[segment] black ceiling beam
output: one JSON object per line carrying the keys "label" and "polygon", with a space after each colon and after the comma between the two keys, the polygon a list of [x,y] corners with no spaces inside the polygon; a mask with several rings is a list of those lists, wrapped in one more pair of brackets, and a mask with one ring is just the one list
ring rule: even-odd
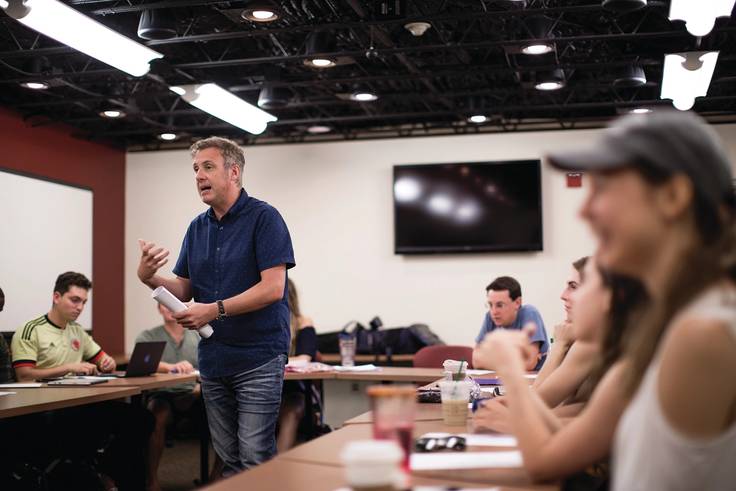
{"label": "black ceiling beam", "polygon": [[[576,110],[595,109],[607,109],[624,108],[642,105],[646,106],[667,105],[667,101],[654,99],[639,101],[611,101],[576,103],[558,104],[547,104],[534,106],[520,105],[495,106],[488,114],[498,114],[514,112],[542,112],[549,111],[558,113],[561,111],[572,112]],[[455,116],[457,111],[415,111],[409,112],[384,114],[378,115],[361,115],[339,116],[324,118],[306,118],[286,120],[280,120],[270,123],[269,126],[289,126],[319,123],[351,123],[382,120],[409,119],[421,119],[432,123],[432,118]],[[235,127],[226,123],[217,123],[206,126],[199,125],[193,126],[180,126],[174,125],[174,130],[186,132],[231,129]],[[141,135],[153,133],[149,130],[137,129],[106,132],[107,136],[118,136]],[[714,102],[736,101],[736,94],[734,95],[700,98],[696,100],[696,104]]]}
{"label": "black ceiling beam", "polygon": [[[268,28],[260,28],[249,30],[183,36],[167,39],[150,41],[143,43],[151,48],[160,45],[244,39],[244,38],[296,32],[311,32],[317,30],[331,30],[359,28],[368,28],[372,26],[383,26],[397,24],[403,24],[414,21],[437,22],[444,22],[468,20],[475,20],[486,17],[542,15],[556,13],[582,13],[592,11],[606,12],[598,5],[574,6],[548,8],[525,9],[509,11],[496,11],[474,12],[450,15],[422,16],[408,18],[373,20],[365,20],[354,22],[331,23]],[[4,52],[0,52],[0,58],[10,58],[59,54],[73,54],[78,52],[66,46]],[[148,4],[128,7],[142,10],[149,9]],[[677,31],[686,34],[686,30]],[[653,5],[648,8],[657,8]],[[516,43],[524,42],[520,40]]]}

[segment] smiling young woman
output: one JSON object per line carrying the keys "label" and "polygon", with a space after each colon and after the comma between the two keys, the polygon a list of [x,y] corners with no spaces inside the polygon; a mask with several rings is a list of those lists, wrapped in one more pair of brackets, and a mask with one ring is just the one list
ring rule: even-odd
{"label": "smiling young woman", "polygon": [[674,489],[730,489],[736,479],[736,467],[731,464],[736,451],[736,387],[732,375],[736,369],[736,236],[734,232],[735,203],[730,162],[713,131],[701,119],[689,113],[663,112],[645,116],[629,116],[613,126],[592,149],[551,156],[552,164],[563,169],[587,170],[591,177],[591,189],[580,214],[589,222],[599,242],[597,258],[605,268],[636,277],[644,283],[652,302],[632,332],[623,355],[622,388],[625,398],[631,400],[619,424],[614,440],[614,490]]}

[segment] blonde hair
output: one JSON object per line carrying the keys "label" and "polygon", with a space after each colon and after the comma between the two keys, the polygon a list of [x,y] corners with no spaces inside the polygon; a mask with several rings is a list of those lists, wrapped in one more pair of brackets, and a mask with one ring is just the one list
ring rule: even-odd
{"label": "blonde hair", "polygon": [[298,298],[297,290],[294,283],[291,279],[287,279],[288,289],[288,293],[287,300],[290,313],[290,331],[291,337],[289,355],[294,356],[296,349],[296,342],[297,332],[299,328],[299,320],[301,315]]}

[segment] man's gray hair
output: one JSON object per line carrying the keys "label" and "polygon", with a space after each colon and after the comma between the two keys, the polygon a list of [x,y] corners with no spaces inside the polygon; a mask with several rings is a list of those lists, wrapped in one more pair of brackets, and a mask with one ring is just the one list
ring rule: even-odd
{"label": "man's gray hair", "polygon": [[190,148],[190,153],[193,158],[198,151],[210,148],[216,148],[220,150],[224,160],[224,164],[226,169],[234,164],[238,166],[240,170],[240,174],[239,185],[242,186],[242,178],[244,171],[245,158],[243,151],[237,143],[231,140],[221,137],[214,136],[196,141]]}

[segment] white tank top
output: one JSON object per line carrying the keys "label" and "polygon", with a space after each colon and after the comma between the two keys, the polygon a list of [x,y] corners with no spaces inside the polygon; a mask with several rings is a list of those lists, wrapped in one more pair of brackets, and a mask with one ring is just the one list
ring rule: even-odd
{"label": "white tank top", "polygon": [[[736,423],[715,438],[697,440],[682,434],[670,425],[663,414],[659,403],[657,385],[660,357],[658,352],[649,367],[636,394],[620,420],[614,440],[612,490],[617,491],[665,491],[707,491],[736,490]],[[736,340],[736,293],[721,287],[714,287],[706,292],[680,315],[696,315],[701,318],[717,319],[725,322]]]}

